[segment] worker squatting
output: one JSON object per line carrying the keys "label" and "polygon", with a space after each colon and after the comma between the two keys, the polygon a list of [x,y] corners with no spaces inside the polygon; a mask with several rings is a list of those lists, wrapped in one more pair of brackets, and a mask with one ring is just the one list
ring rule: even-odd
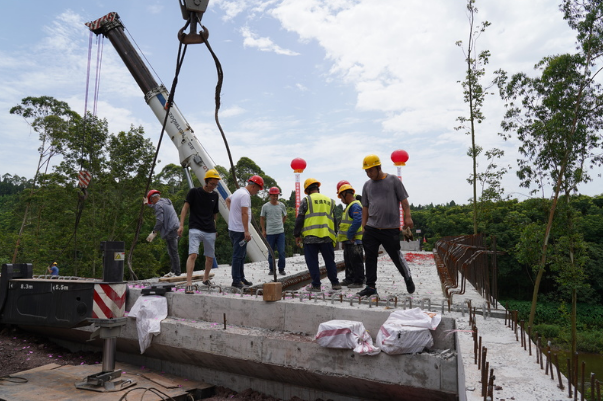
{"label": "worker squatting", "polygon": [[[337,222],[334,213],[335,201],[320,192],[321,183],[312,177],[304,181],[305,196],[300,204],[294,228],[294,235],[297,246],[303,247],[305,259],[312,281],[307,290],[313,292],[322,291],[318,255],[322,255],[332,290],[338,290],[345,286],[349,288],[364,288],[356,294],[366,297],[376,294],[378,247],[383,246],[405,281],[408,293],[414,293],[415,287],[409,267],[400,251],[400,205],[402,205],[405,231],[414,227],[408,200],[408,195],[402,182],[395,176],[382,171],[379,156],[369,155],[363,159],[363,166],[368,178],[362,189],[362,196],[356,195],[356,191],[348,181],[342,180],[337,185],[337,193],[345,207],[341,220]],[[205,175],[203,187],[189,189],[179,220],[170,199],[162,199],[159,191],[151,189],[143,201],[155,210],[156,223],[152,233],[147,237],[147,241],[152,241],[159,231],[166,242],[171,262],[171,275],[180,275],[180,262],[177,250],[177,239],[182,236],[185,218],[189,215],[189,250],[186,265],[186,294],[193,294],[192,275],[201,242],[204,248],[205,264],[203,284],[210,287],[209,273],[215,261],[216,221],[218,213],[219,194],[215,191],[221,178],[215,169],[209,169]],[[264,181],[262,177],[255,175],[249,178],[245,187],[240,188],[225,200],[229,211],[228,229],[233,248],[231,271],[233,287],[242,288],[253,284],[245,278],[244,267],[247,244],[251,239],[251,198],[264,188]],[[262,206],[260,220],[262,233],[271,249],[278,252],[278,263],[269,256],[269,275],[278,267],[280,275],[285,275],[285,242],[284,225],[287,215],[285,205],[278,200],[280,189],[272,186],[269,190],[269,201]],[[337,276],[334,251],[337,242],[341,243],[344,251],[345,277],[341,283]]]}

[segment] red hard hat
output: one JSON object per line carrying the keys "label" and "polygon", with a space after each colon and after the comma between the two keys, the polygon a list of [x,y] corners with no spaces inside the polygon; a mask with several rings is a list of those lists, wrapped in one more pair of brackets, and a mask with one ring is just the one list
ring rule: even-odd
{"label": "red hard hat", "polygon": [[149,191],[147,195],[147,199],[150,203],[151,197],[155,194],[160,194],[160,191],[153,189]]}
{"label": "red hard hat", "polygon": [[340,191],[339,190],[341,186],[346,184],[349,185],[351,184],[346,180],[342,180],[338,182],[336,187],[337,189],[336,193],[339,194]]}
{"label": "red hard hat", "polygon": [[278,187],[271,187],[269,190],[269,194],[278,194],[276,195],[280,194],[280,191]]}
{"label": "red hard hat", "polygon": [[248,181],[249,182],[253,183],[259,186],[261,191],[264,187],[264,182],[263,178],[257,175],[254,175],[250,177]]}

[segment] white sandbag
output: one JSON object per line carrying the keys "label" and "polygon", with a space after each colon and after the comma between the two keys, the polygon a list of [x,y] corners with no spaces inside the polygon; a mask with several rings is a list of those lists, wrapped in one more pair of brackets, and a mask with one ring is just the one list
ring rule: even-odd
{"label": "white sandbag", "polygon": [[405,326],[423,327],[431,330],[435,330],[441,321],[441,315],[433,312],[426,312],[418,308],[408,309],[410,310],[400,310],[392,312],[386,321],[393,320],[400,320]]}
{"label": "white sandbag", "polygon": [[426,348],[431,348],[433,345],[433,338],[430,330],[435,330],[441,321],[441,316],[436,313],[422,311],[419,307],[408,310],[404,310],[392,312],[377,334],[376,341],[376,346],[380,347],[382,351],[390,355],[417,353],[421,352]]}
{"label": "white sandbag", "polygon": [[332,320],[320,324],[316,335],[314,339],[319,345],[329,348],[346,349],[351,349],[362,355],[377,355],[381,350],[374,346],[370,335],[361,322],[344,320]]}
{"label": "white sandbag", "polygon": [[140,296],[127,316],[136,318],[136,323],[141,354],[150,346],[153,336],[159,334],[161,329],[160,325],[161,321],[167,317],[167,300],[164,296],[154,295],[149,296]]}
{"label": "white sandbag", "polygon": [[376,339],[376,344],[380,347],[382,351],[390,355],[417,353],[421,352],[426,348],[433,346],[433,339],[429,329],[419,327],[405,326],[395,321],[388,321],[382,325]]}

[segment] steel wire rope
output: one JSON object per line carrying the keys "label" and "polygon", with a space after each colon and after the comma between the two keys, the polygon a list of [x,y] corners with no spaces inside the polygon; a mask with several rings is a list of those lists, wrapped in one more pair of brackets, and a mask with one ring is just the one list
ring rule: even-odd
{"label": "steel wire rope", "polygon": [[[175,74],[165,107],[166,112],[153,161],[150,168],[146,186],[144,193],[148,193],[161,144],[173,102],[174,97],[178,81],[178,78],[184,58],[186,54],[187,46],[180,42],[177,58]],[[139,280],[132,268],[132,262],[133,252],[139,237],[140,230],[142,225],[145,204],[141,204],[134,240],[133,238],[127,260],[128,267],[130,274],[130,279]],[[182,29],[185,29],[190,24],[190,20],[188,20]]]}
{"label": "steel wire rope", "polygon": [[[218,78],[215,90],[215,120],[218,128],[222,136],[228,155],[231,167],[231,171],[236,188],[239,188],[238,180],[236,174],[231,152],[224,132],[219,121],[219,111],[221,104],[221,92],[223,81],[223,72],[221,64],[217,56],[206,38],[204,42],[214,60],[216,67]],[[272,257],[275,267],[277,262],[274,252],[268,243],[266,238],[260,234],[260,228],[252,213],[250,213],[252,225],[258,233],[258,235],[266,247]],[[274,278],[274,282],[277,282],[276,268],[273,268]],[[203,25],[203,29],[206,30],[206,29]]]}

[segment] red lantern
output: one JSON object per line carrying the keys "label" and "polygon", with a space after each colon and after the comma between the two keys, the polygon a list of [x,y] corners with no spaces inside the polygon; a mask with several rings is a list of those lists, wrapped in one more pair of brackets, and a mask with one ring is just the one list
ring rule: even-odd
{"label": "red lantern", "polygon": [[296,173],[302,173],[306,167],[306,162],[304,159],[300,158],[294,158],[291,163],[291,167],[294,171]]}
{"label": "red lantern", "polygon": [[399,166],[405,166],[405,163],[408,161],[409,157],[408,153],[404,150],[397,150],[391,153],[391,159],[394,163],[394,165]]}

